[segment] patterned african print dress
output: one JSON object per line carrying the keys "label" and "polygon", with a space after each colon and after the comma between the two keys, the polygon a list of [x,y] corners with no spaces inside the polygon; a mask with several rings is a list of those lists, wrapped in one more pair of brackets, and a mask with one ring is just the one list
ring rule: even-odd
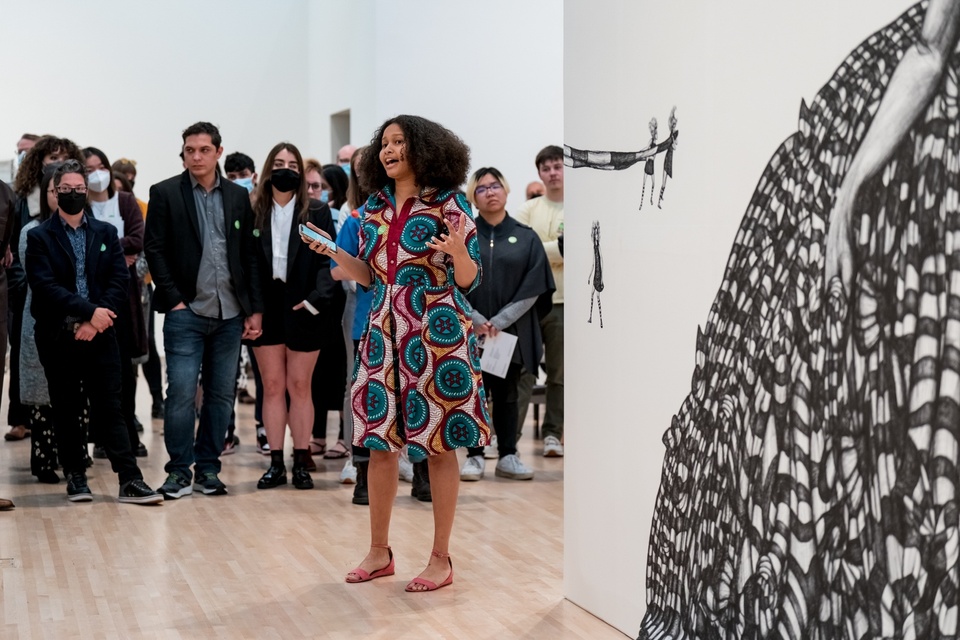
{"label": "patterned african print dress", "polygon": [[455,284],[453,262],[447,254],[430,249],[426,244],[446,228],[455,229],[461,213],[466,213],[466,240],[468,251],[479,269],[470,291],[480,283],[480,260],[476,229],[467,200],[461,192],[425,190],[419,198],[410,198],[398,212],[392,191],[387,188],[369,198],[361,231],[359,255],[371,268],[373,296],[369,323],[358,352],[351,402],[359,427],[355,430],[354,445],[395,452],[408,443],[410,456],[414,461],[460,447],[486,446],[490,431],[479,361],[479,351],[463,292]]}
{"label": "patterned african print dress", "polygon": [[960,57],[954,54],[935,94],[882,170],[861,187],[853,213],[855,277],[849,300],[837,282],[824,290],[824,239],[833,200],[901,57],[919,36],[926,5],[919,4],[865,41],[848,57],[810,105],[801,107],[799,130],[782,144],[766,168],[739,229],[723,280],[705,328],[699,332],[692,389],[665,435],[666,454],[648,551],[647,608],[640,638],[742,639],[957,638],[959,556],[958,437],[960,414],[960,142],[957,100]]}

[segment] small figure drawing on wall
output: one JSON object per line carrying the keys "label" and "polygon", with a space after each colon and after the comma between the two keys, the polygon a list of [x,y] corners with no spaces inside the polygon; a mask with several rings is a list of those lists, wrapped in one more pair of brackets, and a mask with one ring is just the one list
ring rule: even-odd
{"label": "small figure drawing on wall", "polygon": [[960,260],[960,54],[960,0],[931,0],[917,4],[854,48],[810,103],[801,102],[798,125],[771,157],[742,218],[718,292],[696,343],[696,360],[690,390],[662,439],[666,448],[647,555],[647,606],[639,637],[643,640],[828,640],[880,638],[954,639],[960,637]]}
{"label": "small figure drawing on wall", "polygon": [[604,288],[602,266],[602,258],[600,246],[600,226],[599,221],[592,222],[592,239],[594,255],[594,261],[588,279],[588,284],[592,284],[590,312],[588,323],[592,323],[594,298],[596,298],[600,328],[603,329],[602,310],[600,295]]}
{"label": "small figure drawing on wall", "polygon": [[[642,210],[648,179],[651,185],[650,203],[652,206],[655,189],[655,165],[654,161],[655,155],[651,155],[646,160],[644,168],[643,185],[641,195],[640,204],[638,210]],[[649,123],[650,137],[649,148],[657,146],[657,140],[658,124],[656,118],[652,118]]]}
{"label": "small figure drawing on wall", "polygon": [[658,208],[662,208],[665,190],[668,178],[672,178],[672,171],[673,157],[676,146],[676,132],[677,120],[675,116],[676,107],[672,107],[668,123],[671,134],[668,139],[672,142],[667,148],[664,156],[663,169],[663,173],[661,181],[661,187],[658,200]]}
{"label": "small figure drawing on wall", "polygon": [[658,208],[662,208],[664,191],[667,177],[672,177],[673,152],[677,148],[678,132],[675,106],[671,109],[669,121],[670,136],[657,143],[658,129],[657,118],[652,118],[649,123],[650,138],[648,146],[635,152],[595,151],[578,149],[564,144],[564,165],[573,168],[583,167],[607,171],[624,170],[640,162],[644,162],[644,167],[641,199],[639,210],[643,205],[648,179],[651,185],[650,203],[652,206],[655,189],[655,159],[657,155],[664,154],[663,177],[659,199]]}

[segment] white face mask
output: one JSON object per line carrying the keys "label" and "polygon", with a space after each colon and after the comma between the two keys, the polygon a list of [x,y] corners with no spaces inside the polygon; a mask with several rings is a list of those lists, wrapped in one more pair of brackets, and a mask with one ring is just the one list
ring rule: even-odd
{"label": "white face mask", "polygon": [[87,176],[88,180],[88,187],[92,192],[101,193],[107,190],[111,179],[111,173],[102,169],[101,170],[97,170]]}

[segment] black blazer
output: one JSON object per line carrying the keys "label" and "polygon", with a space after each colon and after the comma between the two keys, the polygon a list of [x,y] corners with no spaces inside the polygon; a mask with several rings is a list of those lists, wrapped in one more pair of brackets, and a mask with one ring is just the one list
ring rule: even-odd
{"label": "black blazer", "polygon": [[[166,313],[181,302],[188,304],[196,298],[196,285],[203,250],[196,206],[189,173],[185,170],[181,175],[170,178],[151,187],[144,243],[145,253],[155,288],[152,305],[157,312]],[[253,215],[247,190],[222,177],[220,181],[226,226],[228,265],[238,300],[245,315],[264,312]]]}
{"label": "black blazer", "polygon": [[[345,295],[341,284],[332,278],[330,271],[330,259],[314,252],[302,241],[299,232],[299,209],[294,215],[288,237],[288,253],[284,303],[287,310],[305,300],[321,313],[336,297]],[[264,289],[273,278],[272,225],[268,218],[260,232],[259,254],[262,285]],[[330,208],[325,204],[312,199],[309,206],[308,220],[318,228],[324,230],[335,240],[336,236]]]}
{"label": "black blazer", "polygon": [[76,284],[75,255],[58,213],[28,232],[26,256],[26,276],[33,293],[31,312],[36,321],[35,335],[38,340],[55,338],[69,316],[74,316],[86,321],[90,319],[97,307],[105,307],[118,314],[122,306],[127,304],[129,274],[115,226],[98,221],[88,212],[86,216],[86,273],[88,289],[88,300],[77,295]]}

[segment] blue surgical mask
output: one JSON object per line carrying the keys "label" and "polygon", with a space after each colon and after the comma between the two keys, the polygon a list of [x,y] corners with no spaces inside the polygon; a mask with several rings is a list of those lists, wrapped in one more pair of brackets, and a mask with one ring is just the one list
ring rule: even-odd
{"label": "blue surgical mask", "polygon": [[329,190],[321,190],[320,195],[320,202],[325,204],[329,202],[330,192]]}
{"label": "blue surgical mask", "polygon": [[234,180],[233,182],[238,185],[246,188],[250,194],[254,188],[253,181],[252,177],[247,177],[245,178],[239,178]]}
{"label": "blue surgical mask", "polygon": [[346,173],[348,178],[349,178],[351,172],[350,169],[350,164],[348,163],[343,163],[339,165],[345,172]]}

